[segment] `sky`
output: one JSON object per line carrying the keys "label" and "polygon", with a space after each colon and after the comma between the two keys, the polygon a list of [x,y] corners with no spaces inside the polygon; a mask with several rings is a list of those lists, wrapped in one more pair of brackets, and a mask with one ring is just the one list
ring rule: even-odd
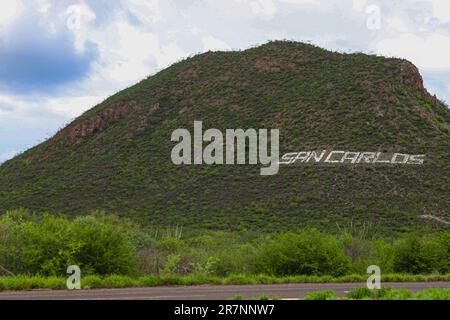
{"label": "sky", "polygon": [[109,96],[159,71],[184,58],[207,51],[244,49],[273,40],[307,41],[327,49],[344,52],[362,52],[409,59],[418,66],[428,90],[442,100],[450,102],[450,0],[444,0],[56,0],[1,0],[0,5],[0,163],[50,137],[80,114],[99,103]]}

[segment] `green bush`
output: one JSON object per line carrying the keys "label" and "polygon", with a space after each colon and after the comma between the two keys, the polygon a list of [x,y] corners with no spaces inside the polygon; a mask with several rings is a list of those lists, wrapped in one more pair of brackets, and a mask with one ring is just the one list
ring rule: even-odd
{"label": "green bush", "polygon": [[336,238],[321,233],[316,230],[310,231],[303,231],[299,233],[284,233],[276,236],[262,245],[257,255],[256,267],[260,273],[272,274],[277,276],[296,275],[327,275],[338,276],[346,274],[350,271],[351,263],[350,258],[345,255]]}
{"label": "green bush", "polygon": [[410,236],[399,242],[395,249],[395,254],[393,266],[395,272],[415,274],[443,271],[448,268],[449,251],[437,238],[422,238],[416,235],[410,235]]}
{"label": "green bush", "polygon": [[224,245],[217,249],[213,254],[217,260],[215,262],[211,269],[212,273],[219,276],[226,276],[232,274],[245,274],[260,273],[255,266],[255,261],[257,250],[253,244],[247,243],[246,244]]}
{"label": "green bush", "polygon": [[378,265],[381,269],[383,274],[392,273],[394,272],[394,262],[396,253],[393,245],[382,240],[375,240],[371,242],[370,246],[374,249],[375,253],[372,263],[367,263],[366,267],[373,264]]}
{"label": "green bush", "polygon": [[440,244],[442,248],[442,254],[441,259],[439,263],[438,270],[441,273],[449,273],[450,271],[450,233],[446,232],[447,233],[441,233],[437,238],[437,240]]}
{"label": "green bush", "polygon": [[56,216],[44,215],[39,218],[29,214],[25,211],[16,211],[5,215],[0,218],[1,239],[0,242],[0,264],[15,274],[34,274],[55,275],[65,273],[66,267],[74,263],[74,256],[80,248],[80,244],[70,240],[73,236],[69,220],[62,216]]}
{"label": "green bush", "polygon": [[126,231],[119,225],[113,224],[105,218],[100,218],[93,216],[77,217],[72,223],[73,235],[71,242],[76,244],[80,247],[74,254],[73,258],[76,264],[86,273],[101,274],[101,275],[112,274],[131,274],[135,272],[135,249],[131,244],[128,239]]}
{"label": "green bush", "polygon": [[79,265],[83,274],[110,274],[114,273],[129,274],[134,272],[135,263],[134,248],[128,240],[127,233],[120,225],[113,224],[106,216],[89,216],[81,217],[71,220],[64,216],[55,216],[47,214],[40,216],[32,215],[25,211],[14,211],[0,217],[0,264],[15,274],[23,274],[34,275],[38,274],[55,276],[66,274],[66,270],[69,265]]}

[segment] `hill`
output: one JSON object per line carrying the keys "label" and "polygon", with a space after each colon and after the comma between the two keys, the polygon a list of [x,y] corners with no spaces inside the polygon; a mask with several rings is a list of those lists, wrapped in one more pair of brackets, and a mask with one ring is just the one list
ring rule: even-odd
{"label": "hill", "polygon": [[[406,60],[359,54],[343,54],[329,51],[307,44],[291,42],[271,42],[265,45],[238,52],[208,52],[182,61],[109,98],[81,116],[50,139],[0,166],[0,212],[22,207],[37,211],[61,212],[77,215],[99,209],[140,220],[148,224],[181,225],[194,228],[268,230],[294,229],[308,225],[329,229],[351,224],[369,225],[383,233],[449,228],[436,220],[419,218],[423,215],[431,215],[447,221],[450,216],[450,153],[450,109],[426,91],[417,68]],[[280,154],[306,150],[376,151],[390,153],[425,154],[426,158],[424,165],[299,165],[282,167],[276,176],[260,176],[258,165],[175,166],[169,158],[175,143],[170,139],[174,129],[187,128],[192,131],[194,120],[202,120],[204,128],[230,129],[265,128],[280,129]]]}

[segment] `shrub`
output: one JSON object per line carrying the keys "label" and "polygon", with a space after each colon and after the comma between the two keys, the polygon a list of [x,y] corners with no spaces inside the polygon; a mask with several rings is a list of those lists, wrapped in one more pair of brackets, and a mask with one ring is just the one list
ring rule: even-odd
{"label": "shrub", "polygon": [[374,261],[369,264],[374,264],[380,266],[382,273],[385,274],[394,272],[394,267],[395,253],[396,255],[395,249],[391,243],[388,243],[382,240],[375,240],[371,242],[371,246],[373,247],[375,252]]}
{"label": "shrub", "polygon": [[228,245],[228,247],[224,246],[220,248],[216,249],[217,251],[213,253],[216,258],[216,262],[212,268],[212,272],[217,275],[222,276],[226,276],[232,274],[251,274],[255,269],[255,259],[257,252],[255,247],[252,244],[248,243],[247,244],[235,245]]}
{"label": "shrub", "polygon": [[395,272],[416,274],[425,273],[429,273],[445,269],[443,263],[448,262],[448,250],[435,238],[421,238],[415,235],[410,235],[405,239],[400,241],[396,247],[393,267]]}
{"label": "shrub", "polygon": [[56,216],[45,214],[39,217],[23,211],[15,211],[0,217],[0,264],[15,274],[66,275],[66,270],[69,265],[79,265],[83,274],[111,274],[115,273],[128,274],[134,272],[134,248],[128,240],[127,234],[120,226],[113,224],[106,217],[91,216],[79,217],[71,221],[65,216]]}
{"label": "shrub", "polygon": [[109,274],[132,274],[135,270],[135,249],[128,240],[126,232],[119,225],[110,223],[106,220],[93,216],[77,217],[73,222],[73,238],[71,242],[80,246],[80,248],[74,255],[74,260],[85,273],[92,273],[104,275]]}
{"label": "shrub", "polygon": [[51,216],[46,214],[39,218],[35,216],[30,215],[25,212],[15,211],[1,217],[0,222],[0,228],[2,231],[0,246],[0,264],[4,265],[10,271],[17,274],[34,274],[55,275],[64,273],[68,265],[74,264],[73,256],[80,248],[79,243],[71,241],[73,235],[69,220],[65,217],[61,216]]}
{"label": "shrub", "polygon": [[310,231],[303,231],[299,233],[284,233],[276,236],[262,245],[257,255],[256,267],[258,268],[257,272],[280,276],[293,275],[330,275],[337,276],[346,274],[350,269],[351,264],[350,258],[345,255],[336,238],[321,233],[315,230]]}
{"label": "shrub", "polygon": [[161,270],[161,275],[164,276],[168,276],[173,275],[177,273],[178,266],[181,259],[179,255],[169,255],[167,258],[167,260],[164,265],[164,266]]}
{"label": "shrub", "polygon": [[446,232],[445,233],[441,233],[437,238],[437,240],[440,244],[442,248],[442,254],[441,259],[439,262],[438,271],[442,273],[446,273],[450,272],[450,233]]}

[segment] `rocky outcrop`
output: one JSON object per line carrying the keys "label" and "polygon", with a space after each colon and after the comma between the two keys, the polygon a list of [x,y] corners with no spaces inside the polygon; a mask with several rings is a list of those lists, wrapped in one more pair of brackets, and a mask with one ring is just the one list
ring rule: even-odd
{"label": "rocky outcrop", "polygon": [[403,83],[421,94],[431,98],[435,101],[437,100],[435,96],[431,96],[424,86],[422,77],[419,71],[415,65],[410,62],[405,60],[401,62],[400,71],[401,79]]}
{"label": "rocky outcrop", "polygon": [[130,100],[132,101],[119,102],[108,107],[101,111],[101,113],[73,126],[63,130],[57,133],[54,138],[66,143],[79,143],[80,138],[101,132],[104,130],[110,121],[117,120],[134,111],[139,107],[135,100]]}

